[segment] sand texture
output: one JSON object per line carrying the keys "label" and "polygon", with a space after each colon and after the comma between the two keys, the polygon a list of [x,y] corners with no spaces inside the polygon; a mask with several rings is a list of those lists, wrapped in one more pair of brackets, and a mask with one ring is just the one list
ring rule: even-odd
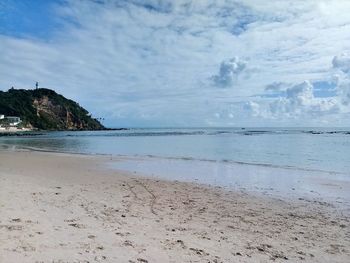
{"label": "sand texture", "polygon": [[110,161],[110,157],[101,157],[31,152],[21,152],[1,151],[0,156],[0,263],[49,262],[232,262],[350,262],[350,219],[348,211],[331,203],[295,198],[295,200],[259,195],[237,191],[229,191],[219,188],[187,183],[150,179],[106,169],[104,164]]}

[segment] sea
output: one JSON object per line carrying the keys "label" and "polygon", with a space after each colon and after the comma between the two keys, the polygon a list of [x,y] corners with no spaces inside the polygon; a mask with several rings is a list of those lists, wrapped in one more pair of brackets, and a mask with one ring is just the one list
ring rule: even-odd
{"label": "sea", "polygon": [[112,164],[113,169],[121,170],[143,175],[181,181],[190,181],[224,187],[288,195],[305,194],[338,200],[350,201],[350,128],[240,128],[134,128],[126,130],[41,132],[35,135],[0,137],[0,148],[5,149],[25,149],[29,150],[114,156],[119,160]]}

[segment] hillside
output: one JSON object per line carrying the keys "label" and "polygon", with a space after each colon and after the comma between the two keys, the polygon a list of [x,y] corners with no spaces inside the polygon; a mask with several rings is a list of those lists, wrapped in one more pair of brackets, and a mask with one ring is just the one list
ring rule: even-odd
{"label": "hillside", "polygon": [[77,103],[58,94],[53,90],[41,88],[32,90],[16,89],[12,88],[6,92],[0,91],[0,114],[3,114],[7,116],[17,116],[21,118],[23,122],[23,126],[45,130],[100,130],[105,128],[99,121],[91,117],[88,111],[83,108]]}

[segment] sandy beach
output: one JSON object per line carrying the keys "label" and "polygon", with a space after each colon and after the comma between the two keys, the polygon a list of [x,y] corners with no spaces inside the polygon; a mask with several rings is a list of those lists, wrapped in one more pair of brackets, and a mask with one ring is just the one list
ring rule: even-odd
{"label": "sandy beach", "polygon": [[286,199],[249,193],[241,191],[229,191],[221,188],[189,183],[152,179],[115,171],[105,164],[118,160],[107,156],[73,155],[25,151],[0,151],[0,263],[38,262],[213,262],[350,262],[350,212],[336,204],[305,198]]}
{"label": "sandy beach", "polygon": [[26,128],[9,127],[5,128],[0,126],[0,135],[6,133],[11,133],[26,132],[33,131],[32,129]]}

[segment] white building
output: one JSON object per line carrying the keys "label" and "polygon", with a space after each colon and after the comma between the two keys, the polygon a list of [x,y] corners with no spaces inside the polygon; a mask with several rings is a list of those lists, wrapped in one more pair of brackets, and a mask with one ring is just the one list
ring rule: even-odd
{"label": "white building", "polygon": [[0,126],[8,126],[12,127],[16,126],[22,122],[23,121],[19,118],[21,117],[11,116],[5,116],[1,114],[0,115]]}
{"label": "white building", "polygon": [[20,118],[19,117],[11,116],[7,116],[5,117],[9,123],[10,126],[16,126],[22,122]]}

